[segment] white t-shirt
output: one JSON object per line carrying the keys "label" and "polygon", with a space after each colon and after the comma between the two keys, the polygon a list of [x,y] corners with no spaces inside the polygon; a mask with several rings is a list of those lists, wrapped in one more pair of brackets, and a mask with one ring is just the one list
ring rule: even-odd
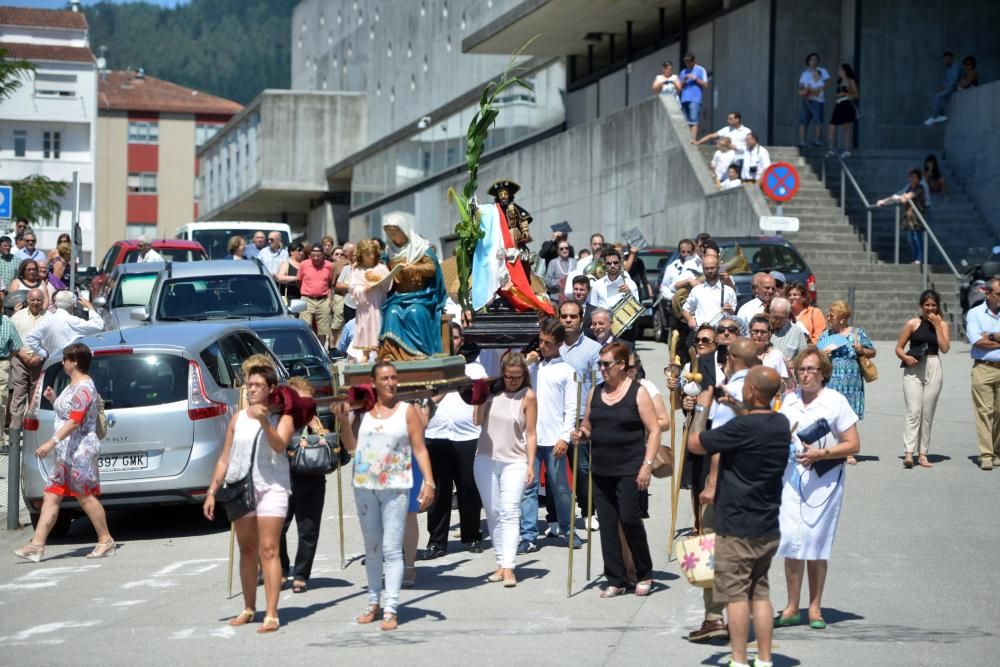
{"label": "white t-shirt", "polygon": [[536,393],[538,406],[536,431],[538,447],[552,447],[560,440],[569,444],[571,434],[574,429],[578,410],[576,394],[575,369],[560,357],[549,360],[543,360],[531,366],[529,370]]}
{"label": "white t-shirt", "polygon": [[721,182],[721,188],[724,190],[734,189],[742,187],[743,183],[740,179],[728,179]]}
{"label": "white t-shirt", "polygon": [[737,321],[740,325],[741,329],[741,335],[748,336],[750,321],[753,317],[764,312],[764,304],[759,298],[754,297],[739,308],[736,317]]}
{"label": "white t-shirt", "polygon": [[693,314],[695,320],[698,325],[706,323],[715,324],[722,319],[723,303],[736,307],[736,294],[732,288],[723,284],[721,280],[717,280],[714,286],[707,283],[699,284],[692,289],[683,307],[684,312]]}
{"label": "white t-shirt", "polygon": [[[752,149],[746,152],[743,163],[741,177],[745,181],[754,181],[758,180],[763,176],[763,172],[770,166],[771,162],[768,150],[759,144]],[[755,166],[755,170],[751,171]]]}
{"label": "white t-shirt", "polygon": [[619,291],[620,286],[624,283],[637,301],[640,300],[637,286],[626,272],[622,271],[617,279],[613,281],[607,276],[593,282],[590,297],[590,303],[596,307],[603,308],[610,310],[623,298],[623,294]]}
{"label": "white t-shirt", "polygon": [[727,176],[727,171],[729,167],[736,158],[736,151],[732,149],[728,151],[715,150],[710,165],[714,172],[717,179],[720,183],[726,180]]}
{"label": "white t-shirt", "polygon": [[[353,266],[349,264],[344,266],[339,276],[336,280],[336,282],[350,284]],[[349,290],[343,297],[345,306],[356,309],[357,305]]]}
{"label": "white t-shirt", "polygon": [[[474,424],[473,419],[474,407],[466,403],[456,391],[447,393],[439,403],[425,430],[425,438],[444,439],[455,442],[478,441],[481,427]],[[465,375],[472,379],[487,378],[486,369],[478,363],[473,362],[465,365]]]}
{"label": "white t-shirt", "polygon": [[717,132],[717,136],[724,136],[729,138],[735,151],[738,159],[743,159],[745,153],[747,148],[747,136],[753,131],[744,125],[734,128],[727,125]]}
{"label": "white t-shirt", "polygon": [[786,379],[790,376],[782,353],[774,347],[770,347],[761,358],[762,365],[774,369],[782,379]]}
{"label": "white t-shirt", "polygon": [[817,91],[815,95],[807,99],[822,103],[825,101],[823,89],[826,82],[831,78],[826,68],[818,67],[815,69],[820,73],[820,77],[819,81],[814,80],[812,71],[807,68],[801,73],[798,86]]}

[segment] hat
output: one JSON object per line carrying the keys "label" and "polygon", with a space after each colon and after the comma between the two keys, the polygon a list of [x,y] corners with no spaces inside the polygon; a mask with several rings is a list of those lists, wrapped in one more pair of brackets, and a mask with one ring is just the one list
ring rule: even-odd
{"label": "hat", "polygon": [[500,189],[507,190],[511,197],[518,192],[520,188],[518,183],[511,179],[501,179],[492,183],[487,193],[493,197],[497,197]]}
{"label": "hat", "polygon": [[786,283],[786,279],[784,274],[780,271],[774,270],[769,273],[770,277],[774,279],[776,283],[780,283],[782,286]]}

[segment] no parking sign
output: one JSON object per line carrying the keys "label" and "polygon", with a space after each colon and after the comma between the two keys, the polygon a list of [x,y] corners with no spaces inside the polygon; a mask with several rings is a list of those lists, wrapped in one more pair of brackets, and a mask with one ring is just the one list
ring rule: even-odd
{"label": "no parking sign", "polygon": [[801,183],[799,174],[792,164],[785,162],[774,162],[764,172],[760,181],[762,192],[776,202],[781,203],[789,201],[797,194]]}

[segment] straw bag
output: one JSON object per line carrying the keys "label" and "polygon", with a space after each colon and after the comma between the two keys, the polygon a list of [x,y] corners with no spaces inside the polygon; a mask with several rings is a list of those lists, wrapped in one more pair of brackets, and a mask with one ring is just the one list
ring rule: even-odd
{"label": "straw bag", "polygon": [[877,368],[874,362],[867,357],[859,356],[858,358],[858,362],[861,374],[866,383],[870,383],[876,381],[879,377]]}
{"label": "straw bag", "polygon": [[714,587],[715,571],[715,545],[716,535],[712,533],[690,536],[675,545],[675,554],[683,573],[691,585],[702,588],[710,588]]}

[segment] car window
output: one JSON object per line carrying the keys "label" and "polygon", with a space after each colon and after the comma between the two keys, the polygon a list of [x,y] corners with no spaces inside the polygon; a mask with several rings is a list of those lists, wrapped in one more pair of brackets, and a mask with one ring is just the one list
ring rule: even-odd
{"label": "car window", "polygon": [[[187,400],[188,362],[182,356],[163,353],[146,353],[138,352],[95,356],[92,360],[89,373],[99,394],[105,402],[105,409],[146,407]],[[58,395],[70,381],[59,363],[47,368],[45,375],[45,386],[51,386]],[[43,397],[40,405],[44,409],[51,409],[51,404]]]}
{"label": "car window", "polygon": [[179,278],[166,281],[159,294],[159,300],[156,306],[156,319],[190,321],[209,319],[246,319],[252,317],[272,317],[285,314],[273,283],[267,275],[242,275],[192,278]]}
{"label": "car window", "polygon": [[230,376],[234,378],[242,378],[242,373],[241,364],[250,355],[244,343],[235,335],[230,335],[220,340],[220,348],[227,368]]}
{"label": "car window", "polygon": [[[750,263],[753,272],[768,271],[776,270],[785,273],[798,273],[806,270],[805,263],[795,250],[787,246],[779,245],[756,244],[752,243],[739,243],[744,255]],[[728,258],[732,256],[732,248],[727,248],[728,252],[724,252],[724,256]]]}
{"label": "car window", "polygon": [[111,307],[115,308],[129,306],[144,306],[148,303],[158,274],[141,274],[131,275],[127,274],[120,276],[117,285],[112,288]]}
{"label": "car window", "polygon": [[206,368],[217,385],[221,388],[230,388],[234,386],[234,378],[224,354],[218,342],[214,342],[201,352],[200,356]]}
{"label": "car window", "polygon": [[[192,240],[199,242],[205,250],[210,259],[221,259],[228,258],[228,242],[234,236],[243,236],[248,246],[257,230],[246,228],[234,228],[232,229],[196,229],[192,231],[191,236]],[[287,248],[290,243],[289,235],[282,230],[282,245]]]}
{"label": "car window", "polygon": [[[172,261],[183,262],[205,260],[204,254],[197,250],[174,248],[153,248],[162,257],[164,261]],[[139,253],[139,249],[134,249],[126,252],[125,258],[123,263],[133,263],[138,261]]]}
{"label": "car window", "polygon": [[322,360],[324,356],[323,352],[314,336],[303,330],[266,330],[257,332],[265,345],[283,362],[287,359],[306,358],[314,358]]}
{"label": "car window", "polygon": [[119,251],[119,245],[113,245],[107,252],[100,265],[100,272],[107,273],[113,269],[113,263],[115,258]]}

